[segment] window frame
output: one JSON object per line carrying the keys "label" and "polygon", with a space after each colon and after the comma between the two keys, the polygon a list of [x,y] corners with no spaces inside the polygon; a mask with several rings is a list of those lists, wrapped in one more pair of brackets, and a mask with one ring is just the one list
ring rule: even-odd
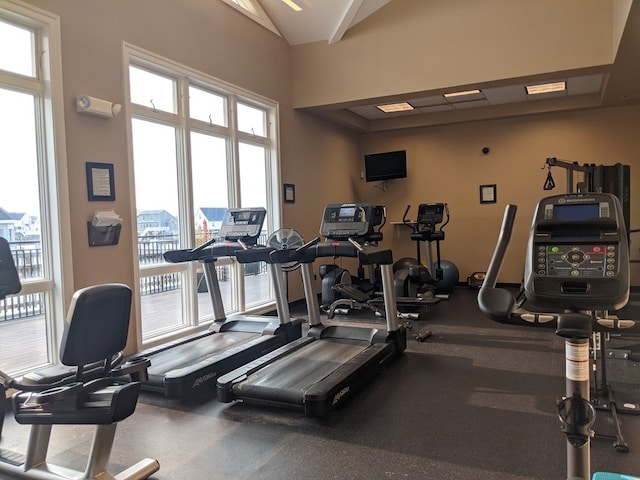
{"label": "window frame", "polygon": [[[267,222],[271,229],[279,228],[281,221],[280,175],[278,126],[279,122],[279,103],[180,64],[123,41],[122,55],[124,78],[124,91],[127,104],[127,139],[129,160],[132,218],[136,218],[135,184],[132,127],[131,121],[135,118],[176,126],[178,139],[178,156],[182,156],[178,169],[179,178],[183,178],[187,193],[182,199],[190,222],[180,222],[180,237],[187,240],[190,245],[194,245],[196,233],[193,224],[195,209],[191,199],[191,172],[190,136],[192,132],[224,138],[227,142],[227,162],[236,162],[232,169],[238,172],[238,146],[240,141],[264,146],[266,154],[267,195],[273,205],[267,209]],[[186,336],[191,332],[206,329],[211,322],[196,323],[195,319],[189,319],[182,328],[148,338],[143,338],[140,287],[140,279],[156,273],[178,272],[195,277],[195,266],[190,262],[182,264],[165,264],[145,266],[140,265],[137,250],[133,254],[137,264],[134,270],[134,298],[138,349],[145,349]],[[130,88],[128,76],[129,65],[175,79],[178,93],[176,114],[154,110],[146,106],[130,103]],[[227,125],[223,126],[192,118],[188,115],[189,109],[189,85],[224,97],[228,112]],[[263,109],[267,112],[266,137],[261,137],[237,131],[237,113],[233,107],[238,102]],[[228,182],[233,184],[229,192],[229,206],[239,205],[239,179],[232,174]],[[275,298],[268,303],[255,309],[248,308],[241,313],[256,313],[273,308]],[[236,285],[239,302],[245,304],[244,282],[237,281]],[[220,259],[215,265],[241,269],[230,259]],[[138,245],[137,228],[132,230],[133,245]],[[193,312],[186,310],[191,317]]]}
{"label": "window frame", "polygon": [[0,70],[0,84],[4,88],[13,89],[34,95],[35,102],[38,173],[40,185],[40,216],[42,249],[47,255],[43,255],[43,278],[24,282],[20,294],[45,293],[47,318],[46,327],[48,362],[56,364],[59,360],[59,348],[66,314],[73,292],[70,207],[65,130],[60,17],[46,11],[16,0],[5,0],[0,7],[0,17],[5,21],[32,30],[34,41],[35,77],[29,77]]}

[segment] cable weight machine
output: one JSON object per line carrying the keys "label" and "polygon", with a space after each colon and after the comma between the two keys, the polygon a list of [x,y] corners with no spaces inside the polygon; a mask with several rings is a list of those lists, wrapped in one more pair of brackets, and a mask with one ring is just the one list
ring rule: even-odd
{"label": "cable weight machine", "polygon": [[[578,164],[578,162],[570,162],[551,157],[545,159],[545,165],[541,168],[549,170],[543,188],[546,192],[557,187],[551,172],[551,167],[559,167],[566,170],[566,193],[610,193],[615,195],[619,200],[622,206],[623,214],[628,236],[630,232],[630,166],[617,163],[613,165]],[[577,178],[576,174],[582,174],[581,179]]]}
{"label": "cable weight machine", "polygon": [[[620,202],[627,236],[627,242],[630,243],[630,234],[638,231],[630,229],[630,167],[619,163],[608,166],[604,165],[586,164],[580,165],[576,162],[569,162],[552,157],[547,158],[543,167],[549,170],[543,187],[545,191],[552,190],[556,185],[551,172],[551,167],[559,167],[566,170],[566,193],[609,193],[615,195]],[[621,424],[618,414],[627,414],[640,415],[640,405],[632,402],[622,402],[616,401],[613,388],[610,386],[607,374],[607,360],[613,358],[628,358],[618,356],[615,350],[607,350],[607,343],[610,339],[611,332],[593,331],[592,335],[591,356],[593,364],[592,369],[594,380],[591,390],[590,405],[599,410],[607,411],[611,414],[615,432],[613,445],[615,450],[622,453],[629,453],[629,447],[624,438],[621,428]]]}

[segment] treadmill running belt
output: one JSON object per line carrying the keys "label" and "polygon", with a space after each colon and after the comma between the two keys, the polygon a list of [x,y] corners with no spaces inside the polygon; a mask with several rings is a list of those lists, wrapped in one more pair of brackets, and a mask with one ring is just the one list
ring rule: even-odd
{"label": "treadmill running belt", "polygon": [[201,362],[228,351],[237,346],[243,345],[262,336],[261,333],[227,331],[222,333],[217,333],[196,339],[150,356],[151,364],[148,370],[149,378],[148,383],[155,385],[162,385],[166,375],[175,370],[196,365]]}
{"label": "treadmill running belt", "polygon": [[356,356],[372,344],[368,341],[348,341],[336,339],[321,339],[313,342],[251,375],[244,381],[232,387],[238,398],[246,398],[267,399],[271,402],[295,404],[302,404],[305,392],[314,385]]}

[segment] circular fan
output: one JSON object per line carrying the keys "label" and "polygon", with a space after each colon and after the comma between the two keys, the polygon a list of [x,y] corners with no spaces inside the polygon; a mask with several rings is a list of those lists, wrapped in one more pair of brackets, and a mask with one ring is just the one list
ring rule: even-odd
{"label": "circular fan", "polygon": [[[267,240],[267,245],[279,250],[290,249],[294,249],[304,245],[304,241],[301,235],[296,230],[289,228],[282,228],[272,233]],[[290,271],[294,270],[299,266],[298,262],[293,261],[281,265],[282,269],[286,271]]]}

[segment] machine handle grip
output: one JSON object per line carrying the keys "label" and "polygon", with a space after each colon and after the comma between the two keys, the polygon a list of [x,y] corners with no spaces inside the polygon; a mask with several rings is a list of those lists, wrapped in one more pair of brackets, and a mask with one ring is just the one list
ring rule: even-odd
{"label": "machine handle grip", "polygon": [[317,245],[320,241],[320,237],[315,237],[315,238],[304,244],[296,249],[295,252],[298,253],[302,252],[313,246]]}
{"label": "machine handle grip", "polygon": [[364,251],[364,247],[353,238],[348,238],[348,240],[359,252],[363,252]]}
{"label": "machine handle grip", "polygon": [[481,288],[477,298],[479,308],[484,314],[495,321],[509,323],[513,313],[516,308],[516,301],[512,294],[508,290],[496,288],[497,278],[503,263],[504,258],[509,244],[517,210],[517,206],[508,204],[505,209],[501,228],[497,243]]}
{"label": "machine handle grip", "polygon": [[408,222],[406,218],[409,211],[411,207],[410,203],[406,208],[403,214],[402,219],[403,224],[407,225],[411,222]]}
{"label": "machine handle grip", "polygon": [[508,204],[505,208],[501,229],[496,246],[483,283],[483,287],[487,287],[494,288],[497,282],[497,278],[503,263],[504,258],[509,244],[515,220],[517,209],[517,205]]}

